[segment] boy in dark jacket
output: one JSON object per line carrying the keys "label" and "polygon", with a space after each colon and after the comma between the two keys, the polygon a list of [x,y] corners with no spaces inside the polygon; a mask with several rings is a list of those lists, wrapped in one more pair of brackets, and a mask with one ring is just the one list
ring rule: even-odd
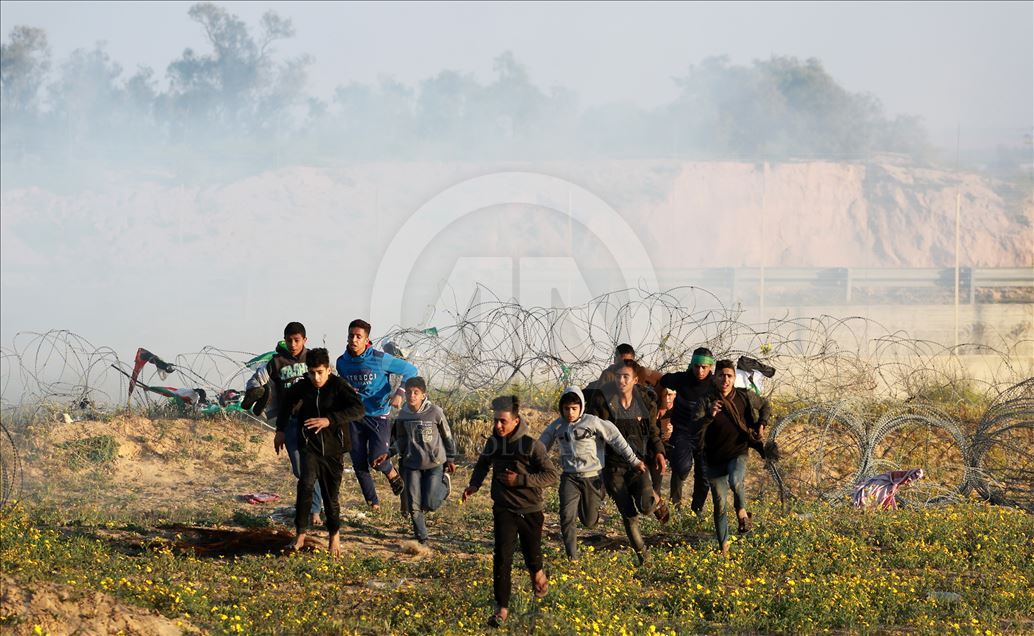
{"label": "boy in dark jacket", "polygon": [[493,400],[493,431],[474,467],[469,485],[463,492],[463,502],[480,488],[490,469],[494,472],[490,491],[493,502],[494,534],[493,573],[496,610],[488,623],[494,627],[506,620],[511,592],[511,571],[515,544],[519,536],[520,546],[536,597],[545,597],[549,582],[543,568],[541,545],[544,516],[543,488],[557,481],[558,471],[549,458],[543,443],[528,435],[527,427],[519,416],[519,403],[516,396],[501,396]]}
{"label": "boy in dark jacket", "polygon": [[[654,464],[659,479],[665,470],[666,462],[656,423],[656,404],[647,392],[638,387],[639,364],[633,360],[626,360],[616,375],[618,381],[603,385],[600,389],[586,392],[587,410],[598,417],[613,422],[641,462]],[[644,563],[646,547],[639,528],[639,515],[653,513],[664,523],[670,515],[666,504],[657,492],[660,484],[655,485],[651,474],[640,472],[608,445],[603,470],[603,481],[608,493],[617,505],[629,540],[639,562]]]}
{"label": "boy in dark jacket", "polygon": [[704,413],[704,402],[713,389],[712,372],[715,362],[711,349],[704,347],[695,348],[689,367],[686,371],[665,374],[660,378],[659,386],[676,391],[676,396],[671,415],[673,429],[671,440],[672,451],[670,455],[672,474],[671,500],[674,506],[681,506],[682,484],[692,472],[693,486],[690,507],[695,514],[702,514],[708,492],[708,482],[704,474],[703,462],[698,443],[699,431],[697,424]]}
{"label": "boy in dark jacket", "polygon": [[[245,397],[241,407],[247,410],[255,410],[257,415],[263,411],[267,420],[274,421],[278,418],[281,398],[290,387],[304,378],[308,368],[306,362],[308,351],[305,346],[307,341],[305,327],[299,322],[290,322],[284,327],[283,339],[275,348],[275,355],[264,365],[260,367],[246,383]],[[296,443],[299,425],[296,419],[291,418],[282,434],[274,439],[274,447],[285,445],[294,477],[301,478],[300,451]],[[322,497],[318,483],[315,488],[311,509],[313,525],[319,525]]]}
{"label": "boy in dark jacket", "polygon": [[301,476],[298,482],[295,519],[297,534],[294,549],[303,548],[310,521],[309,513],[315,484],[320,483],[327,515],[326,523],[329,534],[329,551],[333,554],[340,553],[339,532],[341,523],[339,493],[343,469],[344,454],[350,449],[348,423],[364,416],[363,404],[355,390],[341,378],[331,374],[329,356],[325,348],[317,348],[308,352],[308,373],[306,378],[291,387],[282,398],[277,423],[277,442],[274,448],[278,454],[283,446],[283,433],[291,417],[296,417],[299,423],[297,441],[301,457]]}
{"label": "boy in dark jacket", "polygon": [[400,455],[399,465],[405,484],[402,496],[404,510],[409,512],[417,540],[424,545],[429,540],[424,513],[438,510],[450,492],[450,476],[455,470],[456,447],[449,425],[442,409],[427,398],[426,381],[418,375],[405,381],[406,403],[399,412],[393,427],[393,441],[390,453],[379,456],[372,463],[372,467],[376,468],[391,455]]}
{"label": "boy in dark jacket", "polygon": [[735,388],[735,366],[731,360],[719,360],[715,366],[714,391],[708,399],[705,413],[699,423],[700,435],[714,510],[714,522],[719,547],[725,556],[729,551],[727,507],[728,495],[732,492],[740,533],[751,531],[752,522],[746,507],[744,487],[748,448],[754,448],[764,457],[763,439],[770,414],[769,402],[749,389]]}

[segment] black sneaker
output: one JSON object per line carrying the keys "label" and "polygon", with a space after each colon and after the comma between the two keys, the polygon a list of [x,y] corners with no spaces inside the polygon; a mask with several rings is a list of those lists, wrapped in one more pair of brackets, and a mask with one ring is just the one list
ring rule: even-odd
{"label": "black sneaker", "polygon": [[397,496],[401,494],[404,490],[404,481],[402,475],[399,473],[397,473],[394,479],[389,479],[389,483],[393,494]]}

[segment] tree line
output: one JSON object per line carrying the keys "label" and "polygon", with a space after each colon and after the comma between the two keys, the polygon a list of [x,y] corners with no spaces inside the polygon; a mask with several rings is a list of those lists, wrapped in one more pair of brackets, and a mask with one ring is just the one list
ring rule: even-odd
{"label": "tree line", "polygon": [[128,72],[100,46],[76,50],[63,60],[54,60],[46,31],[30,26],[14,26],[0,47],[3,127],[0,142],[5,162],[96,161],[158,166],[176,158],[202,156],[215,161],[241,161],[257,167],[301,161],[364,160],[487,160],[496,159],[675,158],[756,160],[788,158],[858,160],[883,152],[922,158],[930,146],[921,120],[911,116],[889,117],[877,97],[844,89],[817,60],[778,56],[738,66],[725,57],[707,58],[674,80],[680,90],[672,102],[648,109],[625,103],[581,107],[572,89],[539,86],[510,51],[498,55],[488,82],[462,71],[444,70],[411,86],[386,77],[374,84],[344,82],[325,100],[305,92],[311,56],[283,57],[275,44],[296,35],[291,20],[269,11],[252,27],[224,7],[202,2],[189,8],[189,16],[205,34],[207,50],[186,49],[164,69],[164,83],[151,67]]}

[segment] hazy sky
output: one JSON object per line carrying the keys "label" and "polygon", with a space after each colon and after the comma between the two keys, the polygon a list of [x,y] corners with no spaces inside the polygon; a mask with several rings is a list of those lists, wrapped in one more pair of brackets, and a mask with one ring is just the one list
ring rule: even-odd
{"label": "hazy sky", "polygon": [[[335,86],[351,81],[370,82],[385,74],[411,84],[447,68],[473,72],[485,80],[492,73],[492,58],[510,49],[541,86],[562,85],[575,89],[583,106],[622,100],[652,107],[672,99],[676,91],[672,78],[706,57],[725,54],[736,64],[776,55],[820,58],[835,79],[850,90],[874,93],[892,114],[923,115],[937,142],[954,141],[955,126],[961,124],[964,146],[995,129],[994,137],[1022,137],[1034,121],[1034,2],[992,3],[618,3],[306,3],[254,2],[222,4],[254,26],[264,11],[273,10],[294,20],[296,37],[279,45],[282,54],[313,54],[309,92],[328,96]],[[44,3],[2,2],[3,37],[16,25],[25,24],[46,28],[57,61],[74,49],[106,40],[109,53],[129,71],[146,64],[163,77],[165,68],[186,47],[207,48],[199,26],[186,16],[192,2],[138,3]]]}
{"label": "hazy sky", "polygon": [[[781,204],[765,195],[769,168],[746,164],[676,166],[658,158],[632,162],[542,162],[517,167],[442,161],[352,162],[320,168],[300,162],[256,175],[229,161],[223,178],[211,162],[200,162],[208,181],[186,167],[182,184],[166,172],[192,156],[176,154],[158,172],[70,162],[68,171],[5,159],[0,222],[0,346],[9,346],[17,332],[67,328],[130,359],[139,345],[168,356],[213,344],[230,350],[266,351],[289,319],[306,322],[314,343],[341,351],[345,321],[359,315],[374,320],[379,337],[398,319],[407,325],[448,324],[447,311],[433,313],[436,293],[466,304],[475,281],[528,304],[526,291],[563,291],[566,305],[640,281],[636,263],[625,263],[633,238],[662,267],[733,266],[807,266],[868,266],[877,263],[935,266],[946,262],[943,216],[957,198],[943,184],[912,193],[885,170],[889,195],[870,204],[857,166],[792,164],[773,181],[772,191],[793,193]],[[954,147],[956,125],[962,128],[962,150],[986,150],[998,142],[1020,144],[1034,125],[1034,3],[894,3],[418,4],[243,3],[223,5],[254,26],[271,9],[294,21],[297,36],[279,44],[278,60],[306,53],[314,57],[307,93],[328,97],[338,85],[390,76],[411,85],[447,69],[474,73],[483,84],[491,83],[494,57],[511,50],[541,88],[559,85],[575,90],[583,107],[625,101],[650,109],[676,98],[675,78],[709,56],[726,55],[737,65],[777,55],[820,58],[833,78],[850,91],[871,93],[882,100],[889,115],[919,114],[942,149]],[[19,24],[47,30],[55,65],[102,40],[128,75],[148,65],[159,79],[187,47],[209,52],[201,27],[187,16],[191,3],[1,3],[3,39]],[[963,213],[969,262],[1030,263],[1029,251],[1007,247],[1021,225],[1013,204],[980,185]],[[726,262],[673,246],[691,231],[670,228],[725,219],[714,231],[737,247],[715,250]],[[787,210],[786,233],[769,232],[762,248],[749,252],[736,237],[766,207]],[[837,229],[840,242],[796,240],[795,230],[817,218]],[[859,218],[898,200],[917,201],[904,231],[879,220],[904,218],[899,210]],[[49,185],[25,187],[16,175],[46,169]],[[833,257],[820,258],[802,249],[817,242]],[[433,240],[426,246],[394,242],[396,236]],[[905,252],[881,247],[901,235]],[[320,254],[318,276],[305,250]],[[288,289],[299,304],[276,302]]]}

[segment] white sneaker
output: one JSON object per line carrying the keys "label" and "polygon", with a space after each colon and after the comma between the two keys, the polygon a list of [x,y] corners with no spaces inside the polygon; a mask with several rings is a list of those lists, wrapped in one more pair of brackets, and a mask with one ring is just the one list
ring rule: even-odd
{"label": "white sneaker", "polygon": [[451,493],[451,477],[448,472],[443,470],[442,481],[445,487],[445,494],[443,500],[448,498]]}

